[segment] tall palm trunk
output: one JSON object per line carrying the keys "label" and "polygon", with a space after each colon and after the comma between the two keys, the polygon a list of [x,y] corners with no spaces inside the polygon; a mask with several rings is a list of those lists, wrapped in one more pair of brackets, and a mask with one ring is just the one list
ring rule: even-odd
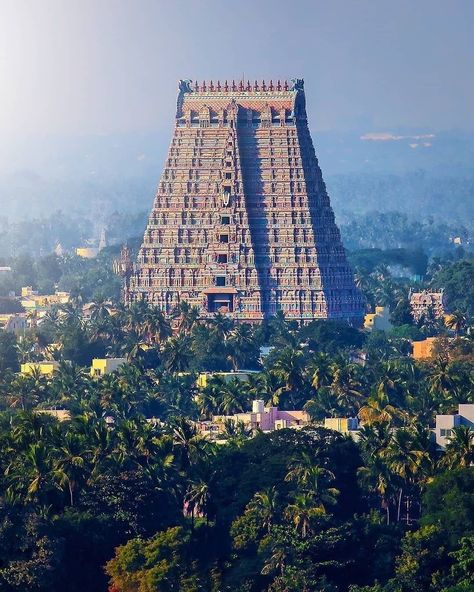
{"label": "tall palm trunk", "polygon": [[401,506],[403,493],[403,489],[401,487],[400,489],[398,502],[397,521],[398,522],[400,522],[401,512]]}

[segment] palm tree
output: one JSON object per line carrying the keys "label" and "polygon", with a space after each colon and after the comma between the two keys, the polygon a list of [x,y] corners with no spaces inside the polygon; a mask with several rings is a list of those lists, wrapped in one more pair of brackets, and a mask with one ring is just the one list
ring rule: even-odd
{"label": "palm tree", "polygon": [[291,460],[289,464],[288,471],[285,477],[285,481],[289,482],[294,481],[300,486],[305,486],[310,478],[315,463],[312,457],[307,452],[303,451],[296,457]]}
{"label": "palm tree", "polygon": [[29,337],[23,336],[18,340],[16,346],[16,350],[17,350],[20,363],[25,363],[29,362],[34,361],[34,357],[35,343],[33,339]]}
{"label": "palm tree", "polygon": [[183,417],[171,421],[171,431],[173,442],[173,447],[179,458],[181,467],[186,468],[202,457],[209,448],[209,442],[199,435],[195,426]]}
{"label": "palm tree", "polygon": [[285,386],[285,391],[289,396],[293,406],[296,404],[296,395],[302,392],[304,384],[303,371],[304,356],[302,350],[286,347],[280,353],[273,366],[274,373],[281,378]]}
{"label": "palm tree", "polygon": [[474,465],[474,431],[471,426],[463,425],[453,428],[452,434],[449,438],[448,444],[446,446],[445,455],[442,462],[451,469],[459,467],[468,467]]}
{"label": "palm tree", "polygon": [[314,397],[310,399],[304,404],[303,408],[309,415],[313,421],[323,420],[327,417],[338,417],[342,412],[337,396],[329,387],[324,387],[319,389]]}
{"label": "palm tree", "polygon": [[[406,428],[400,428],[393,434],[388,446],[381,454],[382,458],[386,459],[387,464],[391,471],[401,479],[398,503],[397,520],[400,521],[401,505],[404,488],[413,486],[416,482],[422,467],[429,458],[428,452],[418,446],[418,442],[412,431]],[[410,519],[409,512],[409,504],[407,504],[407,523]]]}
{"label": "palm tree", "polygon": [[69,361],[61,361],[53,377],[51,384],[51,388],[55,396],[56,400],[63,402],[67,401],[73,397],[78,397],[78,394],[82,392],[86,384],[86,374],[84,369]]}
{"label": "palm tree", "polygon": [[10,407],[25,411],[33,409],[41,402],[45,399],[48,388],[48,384],[47,380],[38,369],[33,369],[32,373],[28,375],[17,374],[11,381],[9,389],[6,395],[6,399]]}
{"label": "palm tree", "polygon": [[301,534],[302,538],[306,538],[311,531],[311,523],[314,518],[325,514],[325,509],[314,504],[313,496],[309,493],[302,493],[296,495],[294,498],[293,503],[287,506],[284,512],[284,516],[294,524],[296,530]]}
{"label": "palm tree", "polygon": [[37,443],[30,444],[22,457],[20,462],[10,465],[4,473],[10,478],[12,491],[21,491],[26,488],[26,499],[39,502],[45,498],[45,496],[52,486],[52,466],[50,450],[46,446],[44,442],[40,441]]}
{"label": "palm tree", "polygon": [[70,301],[59,305],[58,309],[60,321],[60,327],[62,328],[65,326],[82,326],[82,309],[78,302]]}
{"label": "palm tree", "polygon": [[390,511],[391,505],[391,499],[393,495],[395,485],[393,475],[384,461],[378,456],[373,456],[366,466],[359,467],[357,472],[361,485],[370,492],[376,493],[380,497],[382,509],[386,511],[386,522],[389,526],[391,519]]}
{"label": "palm tree", "polygon": [[231,362],[234,371],[236,371],[245,364],[248,359],[251,352],[255,350],[255,343],[252,328],[248,323],[239,323],[230,332],[227,342],[229,353],[228,357]]}
{"label": "palm tree", "polygon": [[248,382],[249,393],[253,399],[264,399],[267,406],[278,406],[279,404],[281,395],[284,390],[284,383],[281,376],[272,370],[265,370],[255,375],[250,375]]}
{"label": "palm tree", "polygon": [[322,352],[315,355],[309,366],[309,373],[311,376],[312,386],[316,389],[323,387],[329,386],[333,380],[333,372],[337,367],[328,354]]}
{"label": "palm tree", "polygon": [[453,371],[453,367],[447,356],[438,356],[431,366],[428,375],[428,383],[431,393],[439,394],[444,397],[452,390],[456,388],[456,376]]}
{"label": "palm tree", "polygon": [[275,486],[256,493],[245,509],[245,513],[254,515],[258,520],[259,524],[269,533],[275,517],[277,513],[278,503],[278,493],[276,487]]}
{"label": "palm tree", "polygon": [[341,368],[336,366],[333,371],[333,376],[331,384],[329,388],[336,396],[337,401],[340,407],[350,414],[353,415],[360,406],[363,395],[362,390],[362,383],[360,378],[357,374],[361,367],[354,365],[348,365]]}
{"label": "palm tree", "polygon": [[90,309],[90,318],[92,323],[97,325],[101,324],[105,322],[109,319],[110,315],[110,303],[103,298],[98,298],[91,304]]}
{"label": "palm tree", "polygon": [[364,406],[359,409],[358,415],[361,421],[365,424],[370,425],[374,423],[390,423],[394,421],[405,422],[408,418],[406,412],[398,408],[391,403],[384,393],[378,392],[368,398]]}
{"label": "palm tree", "polygon": [[458,337],[461,332],[466,328],[467,324],[467,317],[461,311],[457,310],[452,313],[452,314],[448,316],[445,322],[446,326],[451,329],[455,331],[456,337]]}
{"label": "palm tree", "polygon": [[59,449],[55,451],[55,455],[53,473],[56,480],[61,488],[66,487],[69,493],[70,505],[74,507],[74,494],[79,485],[83,480],[85,475],[84,444],[82,439],[78,434],[66,433],[62,440],[62,444]]}
{"label": "palm tree", "polygon": [[216,313],[208,322],[210,328],[213,335],[216,336],[221,343],[225,344],[229,335],[234,327],[234,321],[230,318],[220,313]]}
{"label": "palm tree", "polygon": [[244,411],[249,408],[250,400],[248,386],[245,381],[243,381],[234,378],[234,379],[224,382],[222,386],[221,397],[219,408],[220,412],[225,415],[230,415]]}
{"label": "palm tree", "polygon": [[187,489],[184,499],[187,510],[191,510],[192,523],[192,527],[194,530],[194,519],[195,513],[203,515],[206,517],[206,523],[208,524],[211,511],[211,488],[210,483],[214,475],[212,474],[205,479],[201,478],[190,483]]}
{"label": "palm tree", "polygon": [[162,351],[165,367],[169,372],[174,373],[185,372],[189,367],[193,356],[191,348],[191,341],[189,336],[185,335],[178,335],[180,336],[170,338],[166,341]]}
{"label": "palm tree", "polygon": [[148,341],[152,343],[162,342],[172,335],[171,326],[161,310],[157,307],[149,307],[144,317],[142,324],[144,330],[148,336]]}
{"label": "palm tree", "polygon": [[192,331],[194,327],[198,322],[200,317],[200,312],[198,307],[190,305],[187,301],[181,301],[175,310],[173,314],[173,318],[177,319],[178,333],[182,333],[189,335]]}
{"label": "palm tree", "polygon": [[240,445],[245,439],[249,438],[252,434],[252,429],[245,426],[244,422],[240,421],[234,421],[230,419],[226,419],[224,422],[224,431],[221,436],[226,440],[231,441],[235,444]]}

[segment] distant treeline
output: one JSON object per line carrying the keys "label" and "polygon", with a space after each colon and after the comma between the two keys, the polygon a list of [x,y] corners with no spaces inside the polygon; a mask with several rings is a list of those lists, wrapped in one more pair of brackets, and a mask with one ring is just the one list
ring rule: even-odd
{"label": "distant treeline", "polygon": [[440,176],[421,170],[402,174],[362,173],[361,172],[328,176],[326,180],[334,209],[341,220],[375,211],[389,212],[395,210],[405,213],[418,220],[433,218],[438,221],[445,221],[448,225],[465,224],[474,219],[474,177],[462,175]]}
{"label": "distant treeline", "polygon": [[[73,251],[76,247],[85,245],[90,240],[98,240],[102,229],[106,229],[108,244],[117,245],[131,239],[140,240],[146,227],[147,212],[143,211],[133,214],[123,211],[114,213],[107,217],[83,216],[58,211],[41,218],[30,218],[16,222],[0,217],[0,265],[9,257],[24,253],[30,254],[36,257],[51,254],[59,243],[64,250]],[[460,248],[469,251],[472,247],[468,244],[471,230],[466,226],[468,219],[463,224],[436,221],[432,216],[417,220],[401,212],[386,212],[374,211],[364,214],[352,215],[349,221],[345,216],[338,218],[345,247],[350,251],[365,249],[405,249],[420,253],[421,260],[412,267],[414,273],[421,273],[426,264],[423,253],[429,256],[449,256]],[[405,265],[403,260],[391,261],[386,263]]]}

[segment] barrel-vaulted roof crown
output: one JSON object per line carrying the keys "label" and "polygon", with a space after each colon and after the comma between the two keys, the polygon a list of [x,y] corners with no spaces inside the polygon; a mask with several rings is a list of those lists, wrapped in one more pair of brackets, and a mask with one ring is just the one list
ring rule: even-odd
{"label": "barrel-vaulted roof crown", "polygon": [[293,79],[289,81],[285,80],[240,81],[230,80],[204,81],[180,80],[178,85],[179,91],[177,105],[177,118],[181,117],[185,111],[200,111],[205,104],[207,108],[217,111],[226,108],[231,100],[235,101],[240,108],[258,111],[269,108],[276,110],[286,109],[293,113],[295,107],[296,97],[299,96],[299,100],[304,102],[304,79]]}

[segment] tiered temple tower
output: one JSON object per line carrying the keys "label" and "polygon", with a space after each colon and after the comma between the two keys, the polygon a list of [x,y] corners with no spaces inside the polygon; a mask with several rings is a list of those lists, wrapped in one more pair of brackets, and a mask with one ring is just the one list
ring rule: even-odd
{"label": "tiered temple tower", "polygon": [[259,321],[282,310],[286,317],[304,322],[319,318],[344,319],[358,323],[363,315],[363,299],[355,287],[308,129],[302,79],[286,83],[202,82],[180,81],[174,133],[136,265],[126,285],[125,298],[127,302],[146,299],[169,315],[182,300],[198,306],[204,318],[221,311],[241,320]]}

